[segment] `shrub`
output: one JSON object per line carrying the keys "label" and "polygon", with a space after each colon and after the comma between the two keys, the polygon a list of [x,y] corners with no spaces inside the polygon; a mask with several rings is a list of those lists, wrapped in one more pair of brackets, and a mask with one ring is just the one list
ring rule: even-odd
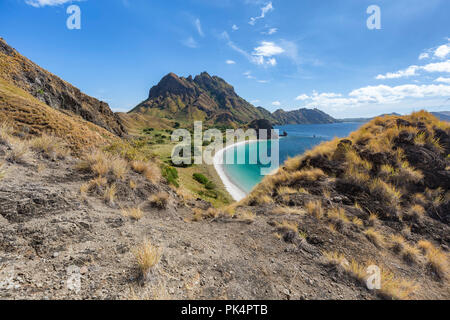
{"label": "shrub", "polygon": [[372,228],[368,228],[364,233],[370,242],[371,241],[375,246],[380,247],[381,247],[384,241],[382,235],[376,231]]}
{"label": "shrub", "polygon": [[125,160],[121,158],[117,157],[113,157],[110,161],[109,165],[112,172],[114,176],[118,179],[123,180],[128,171],[128,162]]}
{"label": "shrub", "polygon": [[415,204],[408,209],[407,214],[411,217],[417,220],[424,216],[425,216],[426,212],[424,208],[421,205]]}
{"label": "shrub", "polygon": [[[396,278],[394,274],[384,268],[380,267],[381,275],[381,288],[378,292],[379,295],[387,299],[408,299],[417,288],[415,284],[409,280]],[[361,282],[361,284],[366,285],[367,275],[367,268],[374,263],[370,262],[365,264],[358,263],[357,261],[353,260],[349,263],[345,256],[336,252],[324,252],[323,255],[327,263],[328,264],[342,268],[345,272]]]}
{"label": "shrub", "polygon": [[152,206],[153,206],[160,209],[166,209],[168,205],[169,195],[168,193],[164,192],[160,192],[155,195],[152,195],[149,200]]}
{"label": "shrub", "polygon": [[284,220],[280,223],[277,223],[276,225],[279,230],[282,231],[291,231],[297,234],[298,234],[299,230],[298,229],[298,224],[295,222]]}
{"label": "shrub", "polygon": [[43,134],[39,137],[37,137],[30,140],[30,144],[32,149],[37,152],[44,154],[48,158],[54,160],[63,159],[67,156],[68,152],[65,145],[61,139],[51,135]]}
{"label": "shrub", "polygon": [[116,196],[116,185],[114,184],[106,188],[104,194],[104,200],[111,205],[114,205]]}
{"label": "shrub", "polygon": [[311,201],[307,203],[306,204],[306,209],[309,214],[319,219],[323,217],[324,211],[322,205],[323,204],[319,201]]}
{"label": "shrub", "polygon": [[126,217],[129,217],[135,220],[139,220],[143,217],[143,213],[141,209],[139,208],[128,208],[126,209],[122,209],[122,215]]}
{"label": "shrub", "polygon": [[194,212],[193,221],[200,221],[206,219],[214,219],[218,217],[219,216],[219,212],[218,210],[214,208],[210,208],[206,210],[200,209],[201,208],[196,208],[192,211]]}
{"label": "shrub", "polygon": [[439,278],[443,280],[447,278],[449,273],[448,258],[447,256],[443,251],[438,248],[434,247],[428,251],[426,255],[427,261],[427,265]]}
{"label": "shrub", "polygon": [[411,246],[407,244],[404,249],[402,254],[403,258],[406,262],[411,264],[416,262],[419,255],[420,251],[418,248]]}
{"label": "shrub", "polygon": [[205,185],[205,188],[208,190],[212,190],[216,188],[216,186],[212,181],[208,181]]}
{"label": "shrub", "polygon": [[160,259],[162,252],[160,248],[153,246],[149,240],[145,240],[144,242],[133,250],[134,255],[136,259],[141,275],[145,278],[148,276],[149,272],[152,268],[156,266]]}
{"label": "shrub", "polygon": [[394,252],[398,253],[398,254],[402,252],[404,249],[406,245],[406,241],[405,240],[401,235],[391,235],[390,239],[392,248]]}
{"label": "shrub", "polygon": [[169,166],[164,166],[162,170],[162,176],[166,179],[168,183],[176,187],[177,189],[179,186],[178,179],[179,177],[177,169],[173,167]]}
{"label": "shrub", "polygon": [[422,251],[425,254],[431,250],[434,249],[434,245],[429,241],[425,240],[420,240],[417,245]]}
{"label": "shrub", "polygon": [[242,211],[240,211],[237,215],[238,220],[247,223],[251,223],[255,221],[256,215],[256,214],[250,211],[246,210]]}
{"label": "shrub", "polygon": [[11,162],[18,163],[23,163],[30,152],[29,146],[27,142],[14,138],[15,139],[10,139],[10,146],[11,150],[8,150],[6,154],[6,160]]}
{"label": "shrub", "polygon": [[208,178],[207,178],[202,174],[198,173],[194,173],[193,176],[194,180],[195,180],[201,184],[205,185],[209,182]]}
{"label": "shrub", "polygon": [[345,210],[342,208],[332,208],[332,209],[328,211],[327,216],[328,214],[328,218],[332,219],[335,223],[339,224],[339,225],[341,228],[344,223],[346,223],[350,222],[350,221],[347,216]]}

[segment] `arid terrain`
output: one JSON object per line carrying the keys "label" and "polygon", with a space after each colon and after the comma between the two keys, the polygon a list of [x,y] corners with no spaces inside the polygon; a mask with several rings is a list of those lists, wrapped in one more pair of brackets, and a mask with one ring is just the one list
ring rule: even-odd
{"label": "arid terrain", "polygon": [[[374,119],[349,137],[325,143],[301,156],[288,160],[276,174],[268,177],[243,201],[232,204],[210,167],[173,168],[166,156],[171,147],[167,137],[176,124],[173,119],[159,120],[156,114],[114,114],[108,105],[88,96],[29,61],[0,39],[0,299],[350,299],[354,300],[391,299],[450,299],[449,273],[450,219],[450,125],[423,111],[407,116],[388,116]],[[377,266],[381,272],[381,289],[369,290],[366,283],[368,266]]]}

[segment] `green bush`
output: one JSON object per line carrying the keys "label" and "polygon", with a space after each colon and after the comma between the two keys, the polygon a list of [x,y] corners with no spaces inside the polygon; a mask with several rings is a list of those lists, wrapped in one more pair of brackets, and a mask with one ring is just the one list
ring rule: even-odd
{"label": "green bush", "polygon": [[162,173],[163,177],[171,184],[178,188],[179,186],[178,179],[179,177],[177,169],[173,167],[169,166],[165,166],[164,168],[163,166]]}
{"label": "green bush", "polygon": [[209,182],[208,178],[203,175],[199,173],[195,173],[194,175],[193,173],[193,178],[198,182],[204,185],[205,185]]}
{"label": "green bush", "polygon": [[212,190],[216,188],[215,184],[211,181],[209,181],[205,184],[205,188],[208,190]]}

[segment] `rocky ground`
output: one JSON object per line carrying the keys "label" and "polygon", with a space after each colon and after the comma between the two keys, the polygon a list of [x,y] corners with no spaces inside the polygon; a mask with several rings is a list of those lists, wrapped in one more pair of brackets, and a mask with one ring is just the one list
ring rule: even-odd
{"label": "rocky ground", "polygon": [[[80,195],[80,187],[88,178],[74,169],[76,159],[53,161],[31,157],[22,164],[7,163],[5,177],[0,183],[0,298],[5,299],[186,299],[374,299],[378,296],[361,286],[358,282],[322,264],[321,248],[334,241],[330,236],[319,232],[309,241],[287,243],[274,235],[273,218],[263,213],[251,223],[225,218],[207,221],[192,222],[192,207],[183,205],[173,192],[167,209],[161,211],[144,204],[144,216],[139,222],[123,217],[118,205],[108,205],[98,197]],[[162,249],[162,258],[147,281],[141,281],[132,250],[146,238]],[[190,206],[206,206],[204,202],[194,201]],[[78,279],[82,280],[80,287],[70,285]],[[138,200],[129,198],[122,200],[124,204]],[[149,186],[145,194],[155,191]],[[0,156],[4,158],[4,147]]]}

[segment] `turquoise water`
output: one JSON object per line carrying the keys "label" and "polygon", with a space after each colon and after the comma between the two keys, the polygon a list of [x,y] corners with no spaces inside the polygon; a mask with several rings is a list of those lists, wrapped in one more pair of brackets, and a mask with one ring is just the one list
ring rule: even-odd
{"label": "turquoise water", "polygon": [[[279,143],[280,165],[289,157],[300,155],[322,142],[331,140],[335,137],[346,137],[352,132],[358,129],[363,123],[337,123],[333,124],[301,125],[295,125],[277,126],[281,134],[284,130],[288,133],[288,137],[281,137]],[[256,141],[244,145],[240,145],[235,148],[230,148],[224,153],[225,158],[230,151],[236,162],[238,153],[246,155],[245,164],[226,164],[224,165],[224,169],[231,182],[248,194],[264,177],[261,173],[261,168],[264,167],[261,163],[255,164],[251,164],[249,157],[250,151],[257,151],[261,148],[268,148],[269,151],[271,146],[271,141]]]}

